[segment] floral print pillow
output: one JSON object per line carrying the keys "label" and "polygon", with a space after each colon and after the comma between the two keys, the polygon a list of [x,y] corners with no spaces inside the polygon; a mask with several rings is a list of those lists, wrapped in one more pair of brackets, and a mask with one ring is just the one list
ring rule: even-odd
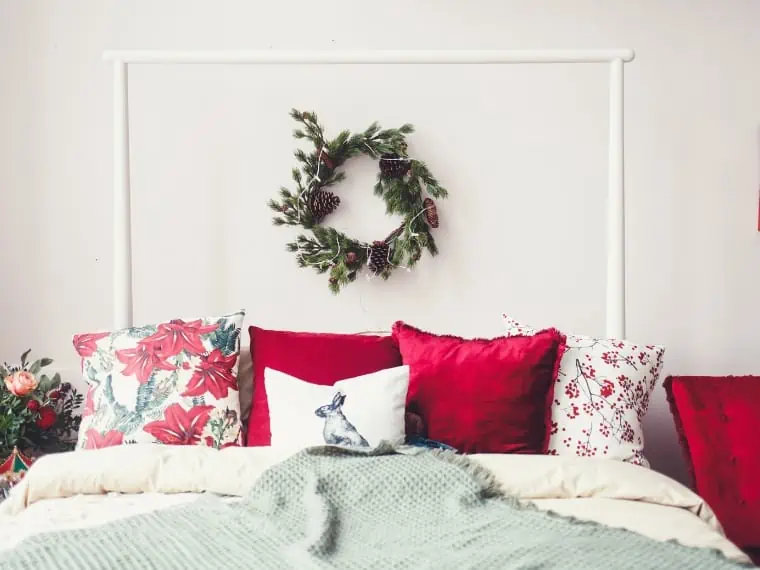
{"label": "floral print pillow", "polygon": [[116,331],[74,335],[73,345],[82,359],[82,371],[88,387],[76,449],[91,449],[131,443],[156,443],[174,445],[196,445],[220,448],[242,444],[242,428],[237,375],[241,327],[245,312],[240,312],[216,318],[178,319],[155,325],[129,328]]}
{"label": "floral print pillow", "polygon": [[[548,453],[554,455],[599,456],[649,467],[649,463],[644,454],[644,442],[642,421],[648,409],[651,392],[657,383],[662,369],[665,349],[660,346],[635,344],[627,341],[594,338],[585,336],[567,335],[566,349],[561,361],[554,392],[551,430]],[[502,314],[507,336],[535,334],[536,330]]]}

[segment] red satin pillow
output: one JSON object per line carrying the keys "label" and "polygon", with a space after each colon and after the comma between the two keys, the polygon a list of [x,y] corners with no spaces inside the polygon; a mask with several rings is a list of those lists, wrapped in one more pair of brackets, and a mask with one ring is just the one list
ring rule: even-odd
{"label": "red satin pillow", "polygon": [[760,549],[760,377],[754,376],[719,377],[697,376],[669,376],[664,384],[681,443],[691,472],[693,488],[711,507],[723,526],[728,537],[740,547]]}
{"label": "red satin pillow", "polygon": [[264,377],[264,369],[268,367],[319,385],[331,385],[340,380],[402,365],[401,358],[395,343],[390,336],[380,336],[274,331],[251,326],[249,330],[251,355],[253,362],[253,397],[247,435],[247,446],[267,446],[271,444],[268,403],[264,383],[257,380]]}
{"label": "red satin pillow", "polygon": [[565,344],[565,336],[553,329],[542,331],[530,336],[501,337],[489,340],[435,335],[398,322],[393,326],[393,336],[398,343],[404,364],[410,365],[410,383],[407,401],[407,409],[421,416],[427,429],[427,437],[454,447],[463,453],[546,453],[551,425],[551,409],[554,385]]}

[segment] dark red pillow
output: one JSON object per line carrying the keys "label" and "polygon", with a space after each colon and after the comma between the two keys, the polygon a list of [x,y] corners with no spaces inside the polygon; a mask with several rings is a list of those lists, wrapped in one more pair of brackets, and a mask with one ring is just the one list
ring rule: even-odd
{"label": "dark red pillow", "polygon": [[268,403],[264,383],[257,380],[263,377],[265,367],[277,370],[315,384],[331,385],[340,380],[402,365],[398,349],[392,337],[361,335],[273,331],[251,326],[249,330],[251,355],[253,363],[253,392],[252,407],[248,427],[247,446],[267,446],[271,444]]}
{"label": "dark red pillow", "polygon": [[664,383],[670,407],[690,470],[693,488],[711,507],[723,526],[727,536],[741,548],[760,548],[760,376],[727,376],[719,377],[697,376],[669,376]]}
{"label": "dark red pillow", "polygon": [[428,438],[447,444],[465,453],[546,453],[550,433],[553,390],[566,338],[556,330],[545,330],[530,336],[501,337],[489,340],[442,336],[422,331],[398,321],[393,328],[393,335],[399,345],[403,362],[410,366],[410,383],[407,402],[408,411],[418,413],[425,423]]}

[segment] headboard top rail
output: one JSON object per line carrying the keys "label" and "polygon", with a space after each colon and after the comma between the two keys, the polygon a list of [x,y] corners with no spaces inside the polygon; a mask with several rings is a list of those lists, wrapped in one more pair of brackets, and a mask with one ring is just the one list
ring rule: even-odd
{"label": "headboard top rail", "polygon": [[304,51],[287,50],[279,51],[266,50],[254,51],[239,50],[233,51],[175,51],[153,50],[110,50],[103,53],[104,60],[129,63],[178,64],[380,64],[492,64],[587,63],[609,63],[616,60],[630,63],[634,58],[634,51],[629,49],[562,50],[408,50]]}

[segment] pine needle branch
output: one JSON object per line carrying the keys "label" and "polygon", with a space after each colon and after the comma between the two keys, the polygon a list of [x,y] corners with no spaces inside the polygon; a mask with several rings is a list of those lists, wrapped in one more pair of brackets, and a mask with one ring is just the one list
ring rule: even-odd
{"label": "pine needle branch", "polygon": [[441,186],[429,170],[426,164],[422,161],[414,160],[412,167],[412,175],[420,179],[424,184],[428,193],[435,198],[446,198],[448,194],[447,190]]}

